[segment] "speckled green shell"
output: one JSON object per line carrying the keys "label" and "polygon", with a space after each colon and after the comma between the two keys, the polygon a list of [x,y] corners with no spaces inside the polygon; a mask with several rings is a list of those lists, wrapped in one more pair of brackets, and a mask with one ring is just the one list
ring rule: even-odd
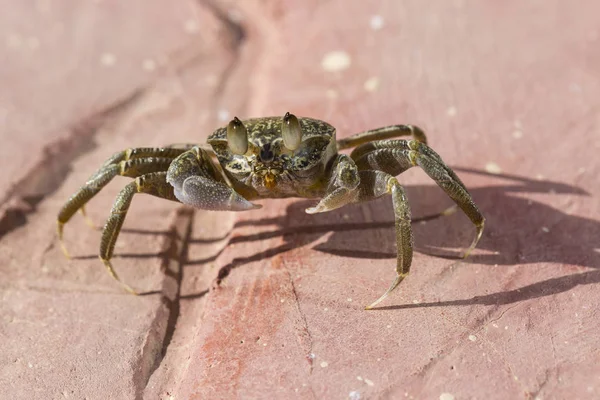
{"label": "speckled green shell", "polygon": [[[283,118],[279,116],[250,119],[242,121],[248,132],[249,149],[245,155],[236,155],[227,147],[226,126],[216,130],[208,137],[208,142],[212,147],[225,173],[236,190],[247,198],[280,197],[318,197],[326,188],[325,175],[329,162],[337,153],[335,137],[335,127],[321,120],[302,117],[298,118],[303,133],[301,145],[294,152],[284,147],[282,135]],[[266,144],[270,144],[276,158],[268,164],[262,162],[258,156],[260,149]],[[265,185],[267,175],[274,181],[271,185]]]}

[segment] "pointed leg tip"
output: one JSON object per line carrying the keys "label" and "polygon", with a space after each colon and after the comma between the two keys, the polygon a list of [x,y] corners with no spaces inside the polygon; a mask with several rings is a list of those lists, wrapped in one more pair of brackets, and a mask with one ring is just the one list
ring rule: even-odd
{"label": "pointed leg tip", "polygon": [[122,281],[121,281],[113,267],[112,264],[109,259],[106,259],[101,256],[99,256],[99,258],[102,262],[106,268],[109,274],[130,294],[138,296],[139,294],[138,292]]}
{"label": "pointed leg tip", "polygon": [[139,292],[138,292],[132,288],[130,286],[126,284],[121,282],[121,283],[127,292],[135,296],[139,296]]}
{"label": "pointed leg tip", "polygon": [[61,249],[65,257],[70,260],[72,257],[68,251],[65,245],[61,239],[60,242]]}
{"label": "pointed leg tip", "polygon": [[91,228],[95,230],[99,228],[97,226],[94,222],[87,214],[84,207],[80,207],[80,212],[82,215],[86,224]]}
{"label": "pointed leg tip", "polygon": [[365,310],[370,310],[372,309],[384,300],[394,291],[407,275],[408,274],[399,274],[385,293],[379,298],[371,304],[366,307],[365,306]]}
{"label": "pointed leg tip", "polygon": [[458,209],[458,206],[456,205],[452,205],[454,206],[451,206],[445,210],[441,212],[441,215],[444,216],[449,216],[455,214]]}

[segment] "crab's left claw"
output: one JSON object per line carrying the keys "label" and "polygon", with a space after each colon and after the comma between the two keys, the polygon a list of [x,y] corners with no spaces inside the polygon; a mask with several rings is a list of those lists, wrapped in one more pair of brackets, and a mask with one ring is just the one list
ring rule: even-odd
{"label": "crab's left claw", "polygon": [[189,176],[183,183],[180,190],[176,186],[174,192],[177,199],[183,203],[205,210],[242,211],[261,208],[261,205],[254,204],[244,198],[231,188],[225,184],[202,176]]}
{"label": "crab's left claw", "polygon": [[210,155],[207,151],[198,147],[194,147],[176,158],[170,165],[167,173],[166,180],[174,189],[173,194],[180,202],[205,210],[232,211],[244,211],[262,207],[250,202],[225,183],[225,179],[221,175],[211,160]]}

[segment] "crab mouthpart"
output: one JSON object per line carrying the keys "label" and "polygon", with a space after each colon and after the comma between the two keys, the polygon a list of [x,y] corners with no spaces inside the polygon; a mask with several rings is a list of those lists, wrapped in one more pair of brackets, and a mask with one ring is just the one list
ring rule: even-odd
{"label": "crab mouthpart", "polygon": [[270,170],[264,177],[264,186],[270,190],[274,189],[276,185],[276,181],[275,176]]}

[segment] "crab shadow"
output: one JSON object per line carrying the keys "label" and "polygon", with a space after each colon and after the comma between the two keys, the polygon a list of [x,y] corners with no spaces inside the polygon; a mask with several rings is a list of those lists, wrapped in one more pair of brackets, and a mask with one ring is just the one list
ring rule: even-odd
{"label": "crab shadow", "polygon": [[[471,194],[486,218],[486,229],[475,254],[461,262],[509,266],[542,263],[566,264],[596,269],[538,282],[515,290],[474,297],[469,299],[384,307],[377,309],[395,309],[450,305],[507,304],[566,291],[575,286],[600,282],[600,253],[595,249],[600,232],[600,222],[574,215],[529,198],[529,194],[543,193],[552,196],[589,196],[584,190],[568,184],[504,174],[492,174],[475,169],[455,168],[462,175],[484,175],[491,184],[471,190]],[[297,201],[289,206],[285,215],[275,218],[239,221],[233,230],[245,227],[269,227],[264,231],[231,237],[228,244],[258,241],[278,237],[284,239],[281,245],[244,257],[238,257],[220,268],[216,282],[220,282],[235,268],[319,242],[311,247],[315,250],[344,257],[394,260],[396,256],[393,209],[389,196],[372,202],[347,206],[334,211],[317,215],[308,215],[303,211],[315,201]],[[474,228],[469,220],[459,211],[451,216],[441,216],[439,212],[453,204],[436,185],[418,185],[405,187],[412,208],[415,251],[456,261],[460,253],[472,240]],[[185,261],[184,268],[217,260],[220,253],[205,258]],[[225,239],[192,239],[190,245]]]}

